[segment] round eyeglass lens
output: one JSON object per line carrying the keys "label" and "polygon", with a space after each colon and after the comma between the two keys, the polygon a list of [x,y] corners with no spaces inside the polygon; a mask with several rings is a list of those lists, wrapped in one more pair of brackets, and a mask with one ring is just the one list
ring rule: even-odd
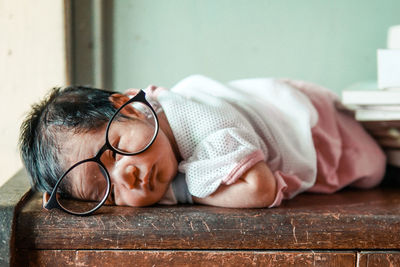
{"label": "round eyeglass lens", "polygon": [[101,165],[93,161],[89,161],[80,164],[69,170],[67,174],[62,179],[58,187],[57,201],[64,209],[75,214],[83,214],[91,211],[101,205],[102,201],[107,197],[108,190],[108,184],[105,171]]}
{"label": "round eyeglass lens", "polygon": [[157,120],[151,108],[144,103],[135,101],[124,106],[113,119],[109,125],[107,138],[111,146],[119,152],[131,154],[138,153],[147,148],[153,141],[156,137],[158,128]]}

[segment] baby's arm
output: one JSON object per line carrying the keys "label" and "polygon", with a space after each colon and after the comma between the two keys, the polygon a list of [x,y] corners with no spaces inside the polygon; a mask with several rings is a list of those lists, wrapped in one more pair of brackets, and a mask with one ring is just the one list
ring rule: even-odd
{"label": "baby's arm", "polygon": [[208,205],[224,207],[239,208],[257,208],[270,206],[274,201],[276,193],[276,180],[266,163],[261,160],[245,173],[236,183],[229,185],[220,185],[218,189],[214,193],[207,197],[203,198],[193,197],[194,202]]}

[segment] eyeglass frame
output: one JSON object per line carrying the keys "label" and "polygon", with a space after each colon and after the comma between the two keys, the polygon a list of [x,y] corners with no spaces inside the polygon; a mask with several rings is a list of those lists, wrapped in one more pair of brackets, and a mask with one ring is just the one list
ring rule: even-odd
{"label": "eyeglass frame", "polygon": [[[154,109],[149,102],[145,98],[146,93],[142,90],[139,90],[139,92],[120,107],[118,108],[108,122],[105,134],[105,143],[93,157],[79,161],[66,170],[63,174],[58,180],[54,187],[49,199],[44,207],[49,210],[55,208],[61,209],[63,211],[70,214],[80,216],[85,216],[89,215],[93,213],[101,207],[102,207],[109,196],[111,187],[111,181],[110,176],[107,169],[100,159],[103,154],[106,150],[110,150],[118,154],[126,156],[131,156],[139,154],[143,152],[149,148],[154,142],[157,137],[159,129],[159,123],[157,115]],[[78,166],[88,162],[93,162],[99,164],[104,172],[107,183],[107,189],[105,194],[103,198],[95,207],[88,211],[80,213],[76,213],[72,211],[66,209],[58,202],[57,197],[57,189],[61,182],[71,170]],[[113,147],[110,142],[108,135],[111,124],[118,113],[126,106],[133,102],[140,102],[144,104],[149,107],[151,111],[155,118],[155,133],[148,145],[139,151],[131,153],[118,150]]]}

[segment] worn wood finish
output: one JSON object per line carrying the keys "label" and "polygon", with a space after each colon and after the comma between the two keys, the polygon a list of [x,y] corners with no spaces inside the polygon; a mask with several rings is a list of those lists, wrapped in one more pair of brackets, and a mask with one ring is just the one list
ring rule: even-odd
{"label": "worn wood finish", "polygon": [[370,252],[362,252],[358,253],[357,267],[391,267],[400,266],[400,251],[372,251]]}
{"label": "worn wood finish", "polygon": [[101,213],[93,216],[85,217],[71,216],[56,210],[48,212],[41,209],[41,200],[39,195],[32,198],[19,214],[17,228],[17,247],[21,249],[266,249],[400,249],[400,194],[398,188],[379,188],[374,190],[364,191],[349,190],[331,195],[321,195],[305,194],[283,204],[281,208],[267,209],[232,209],[201,206],[184,206],[136,208],[126,207],[104,207],[100,209]]}
{"label": "worn wood finish", "polygon": [[26,179],[26,174],[25,170],[21,170],[8,181],[4,185],[0,187],[0,266],[7,266],[13,264],[14,257],[13,253],[14,249],[15,229],[15,215],[28,197],[30,193],[30,185],[28,179]]}
{"label": "worn wood finish", "polygon": [[[161,251],[103,250],[94,251],[82,250],[43,250],[41,251],[22,251],[20,252],[28,256],[30,265],[35,266],[139,266],[143,267],[148,266],[244,266],[294,266],[298,267],[307,266],[327,266],[338,267],[355,266],[356,254],[352,252],[340,252],[336,253],[301,251],[294,252],[280,251],[269,252],[251,251]],[[24,266],[29,262],[20,262],[18,266]]]}

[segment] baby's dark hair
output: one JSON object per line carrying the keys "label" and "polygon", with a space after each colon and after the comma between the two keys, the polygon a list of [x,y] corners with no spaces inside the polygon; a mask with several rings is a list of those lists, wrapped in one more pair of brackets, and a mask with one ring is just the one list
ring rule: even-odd
{"label": "baby's dark hair", "polygon": [[61,166],[60,161],[61,141],[65,133],[80,133],[98,129],[105,125],[112,116],[116,110],[108,98],[113,92],[88,87],[78,86],[72,86],[63,88],[53,88],[45,98],[39,103],[32,106],[32,110],[25,119],[21,126],[19,141],[19,147],[23,163],[30,176],[32,188],[38,191],[45,192],[51,192],[60,176],[66,171],[64,168],[70,166]]}

